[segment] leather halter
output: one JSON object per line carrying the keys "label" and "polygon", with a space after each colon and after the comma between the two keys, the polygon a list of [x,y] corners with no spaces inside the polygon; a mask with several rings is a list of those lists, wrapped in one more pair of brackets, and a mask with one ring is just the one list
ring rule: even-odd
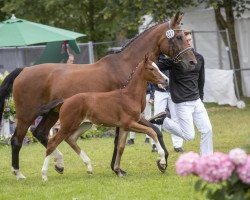
{"label": "leather halter", "polygon": [[[172,58],[164,54],[164,55],[175,63],[177,63],[181,61],[179,58],[180,57],[184,54],[189,51],[192,51],[193,49],[192,47],[188,47],[180,51],[177,55]],[[169,39],[170,42],[174,36],[174,32],[177,31],[185,31],[182,29],[171,29],[170,25],[171,23],[171,21],[169,21],[169,29],[166,31],[166,38]],[[167,33],[168,31],[172,31],[170,32],[170,36],[169,38]],[[163,38],[164,40],[165,38],[165,37]]]}

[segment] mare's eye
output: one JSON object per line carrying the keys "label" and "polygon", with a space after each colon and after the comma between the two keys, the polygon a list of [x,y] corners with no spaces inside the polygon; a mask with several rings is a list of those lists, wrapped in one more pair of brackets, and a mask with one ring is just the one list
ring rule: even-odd
{"label": "mare's eye", "polygon": [[153,69],[155,68],[150,68],[151,71],[155,70]]}
{"label": "mare's eye", "polygon": [[175,37],[179,40],[182,40],[182,36],[180,35],[179,35]]}

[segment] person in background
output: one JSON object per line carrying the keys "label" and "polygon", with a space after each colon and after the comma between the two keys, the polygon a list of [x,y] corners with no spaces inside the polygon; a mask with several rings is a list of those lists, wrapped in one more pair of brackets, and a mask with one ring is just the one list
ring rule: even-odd
{"label": "person in background", "polygon": [[[146,106],[144,111],[143,112],[145,118],[148,119],[151,117],[152,117],[152,108],[154,101],[154,89],[152,84],[150,83],[147,84],[146,97]],[[130,137],[128,141],[127,140],[127,145],[131,145],[134,144],[135,136],[135,132],[130,132]],[[153,140],[151,138],[152,150],[156,149],[156,147]],[[145,143],[149,143],[150,141],[150,137],[147,135],[146,134]]]}
{"label": "person in background", "polygon": [[68,59],[66,63],[69,64],[73,64],[74,62],[74,55],[69,53]]}
{"label": "person in background", "polygon": [[[212,127],[206,110],[203,103],[205,74],[204,65],[204,60],[203,56],[195,51],[193,51],[196,58],[197,62],[194,69],[188,71],[184,69],[179,63],[175,63],[170,59],[165,57],[160,60],[157,65],[161,68],[166,68],[170,70],[170,91],[171,97],[175,105],[178,122],[176,122],[168,117],[164,118],[164,114],[161,120],[159,116],[150,119],[150,122],[163,121],[163,128],[172,134],[176,135],[186,140],[193,140],[195,136],[195,132],[194,125],[195,124],[201,135],[200,146],[200,155],[208,155],[213,153]],[[185,31],[186,39],[190,47],[192,47],[192,36],[190,31]]]}

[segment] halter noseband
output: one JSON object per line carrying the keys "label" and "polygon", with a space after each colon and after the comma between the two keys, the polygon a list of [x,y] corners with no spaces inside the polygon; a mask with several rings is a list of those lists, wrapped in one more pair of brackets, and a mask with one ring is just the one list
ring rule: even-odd
{"label": "halter noseband", "polygon": [[[173,61],[175,63],[177,63],[181,61],[179,58],[181,56],[187,52],[193,50],[193,48],[192,47],[188,47],[184,49],[178,53],[175,57],[171,58],[165,55],[167,57]],[[166,31],[166,38],[168,38],[171,42],[171,40],[174,36],[175,35],[175,31],[183,31],[183,29],[171,29],[170,25],[171,23],[171,21],[169,21],[169,30]]]}

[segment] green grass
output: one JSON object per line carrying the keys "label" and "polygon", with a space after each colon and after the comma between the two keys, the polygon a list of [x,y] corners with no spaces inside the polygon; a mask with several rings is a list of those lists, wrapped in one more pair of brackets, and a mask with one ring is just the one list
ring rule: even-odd
{"label": "green grass", "polygon": [[[86,169],[81,160],[66,143],[62,143],[59,148],[64,154],[65,171],[63,175],[57,174],[53,168],[53,160],[51,160],[49,172],[49,180],[46,184],[41,181],[41,169],[45,153],[45,149],[41,145],[36,143],[23,147],[20,154],[20,162],[21,170],[27,178],[25,181],[16,181],[14,176],[10,173],[11,153],[10,147],[0,145],[0,153],[1,157],[0,166],[0,199],[6,200],[11,199],[23,199],[27,200],[32,199],[71,199],[75,198],[81,200],[104,200],[121,199],[164,200],[162,199],[178,200],[205,199],[202,195],[194,191],[195,177],[180,177],[176,174],[174,165],[179,154],[173,152],[172,144],[169,135],[165,133],[164,140],[168,149],[170,154],[167,171],[163,174],[159,172],[156,165],[156,161],[158,157],[156,153],[151,153],[151,149],[150,145],[144,143],[144,135],[138,134],[136,136],[135,145],[126,147],[122,160],[121,167],[128,172],[128,177],[117,178],[110,168],[110,161],[112,156],[113,146],[113,138],[95,138],[84,140],[79,140],[79,144],[91,158],[94,172],[92,176],[87,175]],[[218,106],[214,104],[206,104],[213,127],[214,139],[214,147],[215,151],[227,152],[231,149],[237,147],[244,147],[249,145],[250,127],[250,98],[246,99],[247,104],[247,108],[243,110],[227,106]],[[184,147],[185,151],[192,151],[199,152],[199,143],[200,137],[197,131],[195,140],[190,142],[185,142]]]}

